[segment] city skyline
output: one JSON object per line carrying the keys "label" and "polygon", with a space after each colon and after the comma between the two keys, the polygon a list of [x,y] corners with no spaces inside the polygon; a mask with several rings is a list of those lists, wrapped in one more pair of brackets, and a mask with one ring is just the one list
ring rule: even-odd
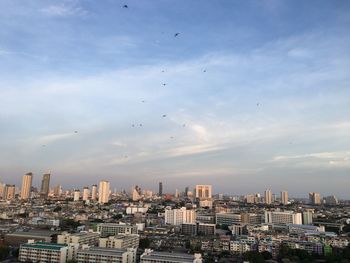
{"label": "city skyline", "polygon": [[349,17],[350,3],[346,1],[243,1],[239,2],[179,1],[171,6],[165,1],[150,2],[128,1],[128,8],[123,8],[122,3],[79,1],[31,1],[5,0],[0,3],[0,76],[1,80],[0,91],[0,181],[20,187],[23,174],[33,171],[33,184],[40,188],[41,176],[46,171],[51,171],[50,185],[62,184],[83,187],[106,179],[112,186],[129,189],[134,184],[157,190],[157,182],[163,182],[165,194],[169,186],[180,189],[198,184],[211,184],[216,192],[241,194],[260,192],[270,189],[276,193],[286,189],[290,196],[306,196],[310,192],[350,199],[348,188],[350,164],[350,78],[349,71],[350,21]]}

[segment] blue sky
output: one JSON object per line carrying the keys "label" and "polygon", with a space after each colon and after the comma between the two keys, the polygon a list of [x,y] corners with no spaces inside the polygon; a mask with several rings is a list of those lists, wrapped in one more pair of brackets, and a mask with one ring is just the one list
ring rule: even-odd
{"label": "blue sky", "polygon": [[53,184],[61,183],[65,187],[89,185],[103,179],[110,180],[113,188],[128,189],[134,184],[156,189],[157,181],[163,181],[165,190],[169,192],[199,183],[214,184],[214,192],[239,194],[261,192],[267,187],[276,192],[286,189],[294,196],[303,196],[312,191],[349,198],[350,170],[350,3],[346,1],[202,1],[196,0],[122,1],[102,0],[32,1],[2,0],[0,6],[0,181],[19,184],[24,172],[32,171],[38,184],[42,173],[52,170]]}

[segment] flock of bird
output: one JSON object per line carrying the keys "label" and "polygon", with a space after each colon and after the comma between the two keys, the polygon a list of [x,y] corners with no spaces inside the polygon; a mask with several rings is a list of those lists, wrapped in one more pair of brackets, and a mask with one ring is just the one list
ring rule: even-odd
{"label": "flock of bird", "polygon": [[[136,124],[135,123],[131,125],[132,128],[141,127],[143,127],[143,125],[142,123]],[[176,32],[175,34],[174,32],[174,37],[176,38],[180,36],[180,32]],[[126,9],[127,9],[130,7],[126,4],[125,3],[122,7]],[[162,118],[166,118],[167,116],[167,114],[163,114],[162,117]],[[168,137],[172,140],[175,139],[174,136],[172,136]],[[202,72],[205,73],[207,72],[207,69],[203,69]],[[162,86],[166,87],[167,83],[162,83]],[[145,103],[147,101],[145,100],[141,100],[141,103]],[[123,155],[123,158],[128,158],[128,155]],[[163,73],[166,71],[164,69],[160,71]],[[256,103],[256,106],[260,106],[260,103]],[[78,134],[78,131],[74,131],[74,134]],[[186,127],[186,124],[183,124],[182,127]],[[46,147],[45,143],[44,145],[43,143],[42,147]]]}

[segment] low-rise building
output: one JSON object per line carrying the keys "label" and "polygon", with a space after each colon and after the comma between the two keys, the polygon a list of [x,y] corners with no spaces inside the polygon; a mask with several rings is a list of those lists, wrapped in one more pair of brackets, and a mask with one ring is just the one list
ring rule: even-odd
{"label": "low-rise building", "polygon": [[110,248],[138,248],[139,244],[139,235],[137,234],[132,234],[128,235],[120,234],[120,235],[105,237],[107,238],[100,238],[99,241],[99,247]]}
{"label": "low-rise building", "polygon": [[65,232],[57,236],[57,243],[60,244],[67,244],[72,243],[82,245],[89,245],[93,246],[98,244],[98,242],[100,235],[98,232],[81,232],[72,234],[70,233]]}
{"label": "low-rise building", "polygon": [[135,225],[120,224],[112,223],[102,223],[97,225],[97,231],[101,233],[101,236],[105,237],[106,236],[114,236],[120,234],[137,234],[138,232],[137,226]]}
{"label": "low-rise building", "polygon": [[105,248],[93,247],[83,246],[83,249],[78,250],[76,260],[79,263],[106,263],[104,262],[113,263],[136,263],[136,249],[131,249],[133,248],[127,249]]}
{"label": "low-rise building", "polygon": [[158,252],[148,249],[147,248],[143,254],[142,254],[140,259],[140,263],[202,263],[202,258],[201,254],[193,254],[195,255],[180,253],[176,253]]}

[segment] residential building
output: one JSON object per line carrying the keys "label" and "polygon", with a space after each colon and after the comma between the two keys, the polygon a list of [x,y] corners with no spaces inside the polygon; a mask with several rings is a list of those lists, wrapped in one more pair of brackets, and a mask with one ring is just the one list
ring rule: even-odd
{"label": "residential building", "polygon": [[302,217],[301,213],[297,213],[293,211],[265,211],[265,223],[280,224],[302,224]]}
{"label": "residential building", "polygon": [[265,204],[272,204],[272,191],[270,189],[266,189],[268,190],[265,190],[265,196],[264,194],[265,199],[263,200],[265,200]]}
{"label": "residential building", "polygon": [[201,254],[196,254],[192,255],[192,254],[179,253],[157,252],[150,249],[146,249],[144,253],[142,254],[140,259],[140,263],[202,263],[202,258]]}
{"label": "residential building", "polygon": [[97,199],[97,185],[92,185],[91,195],[91,199],[92,201],[96,201]]}
{"label": "residential building", "polygon": [[136,249],[129,248],[129,249],[104,248],[96,247],[87,247],[80,248],[77,253],[76,260],[79,263],[107,263],[105,262],[112,263],[136,263]]}
{"label": "residential building", "polygon": [[115,223],[102,223],[97,225],[97,231],[101,233],[101,236],[105,237],[108,236],[112,235],[114,236],[120,234],[137,234],[138,230],[136,225],[117,224]]}
{"label": "residential building", "polygon": [[314,192],[310,192],[309,195],[309,203],[313,205],[320,205],[321,203],[321,197],[319,193]]}
{"label": "residential building", "polygon": [[281,202],[283,205],[287,205],[289,203],[288,196],[288,192],[286,191],[281,191],[281,197],[280,195],[281,201]]}
{"label": "residential building", "polygon": [[185,209],[187,208],[183,207],[179,209],[165,209],[165,222],[166,224],[175,225],[180,225],[184,223],[195,223],[196,219],[196,214],[195,210],[189,209]]}
{"label": "residential building", "polygon": [[43,176],[41,184],[41,188],[40,192],[42,196],[46,198],[48,196],[50,188],[50,173],[46,173],[48,174],[43,174]]}
{"label": "residential building", "polygon": [[127,235],[123,234],[118,234],[120,235],[105,237],[107,238],[100,238],[99,241],[99,247],[110,248],[135,248],[137,249],[139,245],[139,241],[140,239],[138,234],[131,234]]}
{"label": "residential building", "polygon": [[89,245],[94,246],[98,244],[99,236],[100,238],[100,233],[98,232],[85,232],[73,233],[63,232],[63,233],[57,236],[57,243],[60,244],[68,244],[72,243],[82,245]]}
{"label": "residential building", "polygon": [[109,201],[110,187],[110,183],[107,181],[101,181],[99,185],[99,193],[98,202],[101,204],[108,203]]}
{"label": "residential building", "polygon": [[217,213],[216,216],[216,224],[221,225],[225,225],[229,226],[235,224],[239,224],[242,222],[242,218],[241,214],[227,213]]}
{"label": "residential building", "polygon": [[84,187],[83,190],[83,201],[88,201],[88,198],[89,200],[90,194],[89,187]]}
{"label": "residential building", "polygon": [[24,175],[22,179],[21,195],[21,199],[27,200],[26,199],[30,198],[32,183],[33,178],[33,174],[32,173],[28,173]]}

